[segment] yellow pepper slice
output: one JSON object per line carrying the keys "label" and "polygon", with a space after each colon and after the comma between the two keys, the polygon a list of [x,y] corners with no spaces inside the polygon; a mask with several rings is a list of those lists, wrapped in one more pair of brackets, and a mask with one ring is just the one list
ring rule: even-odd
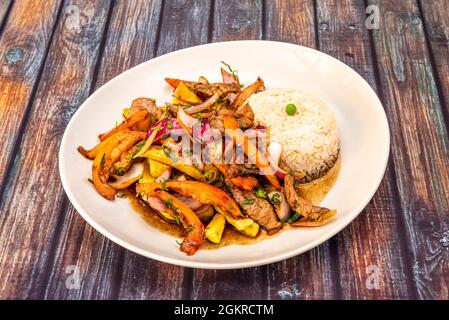
{"label": "yellow pepper slice", "polygon": [[157,161],[172,167],[192,177],[197,180],[203,180],[203,173],[192,165],[188,165],[180,161],[176,162],[164,152],[163,148],[159,146],[151,146],[145,153],[140,156],[147,158]]}

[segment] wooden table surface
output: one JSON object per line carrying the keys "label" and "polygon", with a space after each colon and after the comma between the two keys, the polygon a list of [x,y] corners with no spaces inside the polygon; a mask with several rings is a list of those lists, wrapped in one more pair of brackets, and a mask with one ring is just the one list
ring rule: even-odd
{"label": "wooden table surface", "polygon": [[[167,0],[140,1],[136,0],[0,0],[0,224],[0,298],[95,299],[207,299],[211,298],[250,299],[448,299],[449,291],[449,0],[315,0],[197,0],[193,1]],[[238,39],[262,39],[284,41],[315,48],[339,59],[359,72],[377,92],[386,110],[391,131],[391,155],[384,179],[375,196],[358,218],[332,239],[305,254],[271,265],[247,269],[222,271],[190,269],[161,263],[130,252],[108,240],[88,225],[72,206],[63,191],[58,172],[58,150],[65,127],[75,111],[90,94],[114,76],[148,59],[182,48],[204,43]],[[365,28],[366,6],[376,4],[380,12],[380,25],[378,31]]]}

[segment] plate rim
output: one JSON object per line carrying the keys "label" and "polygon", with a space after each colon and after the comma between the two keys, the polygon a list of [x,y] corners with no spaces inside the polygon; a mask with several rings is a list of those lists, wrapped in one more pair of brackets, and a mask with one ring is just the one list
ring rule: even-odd
{"label": "plate rim", "polygon": [[[115,243],[137,254],[162,262],[185,267],[204,269],[236,269],[247,268],[265,265],[281,261],[299,255],[312,249],[318,246],[331,238],[348,226],[364,209],[374,196],[384,178],[389,159],[391,144],[391,137],[389,125],[385,109],[377,94],[368,82],[355,70],[341,61],[325,53],[315,49],[300,45],[281,41],[261,40],[238,40],[232,41],[215,42],[193,46],[170,52],[160,56],[152,58],[124,71],[109,80],[96,90],[80,105],[71,118],[65,129],[60,145],[58,155],[58,164],[59,172],[63,188],[68,198],[77,211],[83,218],[88,223],[97,231],[104,236]],[[157,63],[157,60],[203,47],[227,45],[237,45],[254,44],[254,43],[278,46],[284,46],[309,51],[319,55],[323,55],[344,68],[346,72],[351,73],[362,85],[370,90],[376,100],[383,126],[386,130],[386,151],[383,157],[383,164],[377,179],[358,206],[351,211],[352,214],[348,215],[340,224],[340,225],[296,250],[292,250],[284,253],[252,261],[224,263],[214,262],[205,262],[182,260],[165,256],[142,249],[123,240],[119,237],[112,234],[91,218],[89,213],[85,211],[70,189],[68,180],[62,166],[65,158],[63,152],[66,146],[69,132],[82,110],[88,106],[90,100],[97,95],[101,88],[109,87],[113,82],[117,81],[126,74],[143,67],[149,63]]]}

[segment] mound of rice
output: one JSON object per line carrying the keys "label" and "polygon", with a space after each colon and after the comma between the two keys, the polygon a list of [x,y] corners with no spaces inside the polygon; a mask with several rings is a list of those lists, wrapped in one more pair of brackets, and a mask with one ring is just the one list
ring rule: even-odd
{"label": "mound of rice", "polygon": [[[281,164],[291,170],[306,173],[305,181],[309,181],[322,176],[335,164],[339,153],[339,136],[334,114],[325,106],[323,102],[297,89],[270,89],[251,96],[248,101],[254,112],[256,123],[269,126],[271,141],[276,141],[282,144]],[[286,113],[286,106],[289,102],[295,104],[297,108],[297,113],[291,116]]]}

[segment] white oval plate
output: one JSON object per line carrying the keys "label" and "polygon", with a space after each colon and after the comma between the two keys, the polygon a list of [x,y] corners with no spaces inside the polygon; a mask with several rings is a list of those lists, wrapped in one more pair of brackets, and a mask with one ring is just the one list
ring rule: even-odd
{"label": "white oval plate", "polygon": [[[113,79],[99,89],[86,100],[73,116],[63,136],[59,156],[59,166],[62,183],[70,201],[87,222],[108,238],[131,251],[160,261],[189,267],[223,269],[250,267],[279,261],[302,253],[324,242],[348,225],[363,209],[374,195],[383,177],[389,154],[389,128],[383,107],[375,93],[364,79],[348,66],[329,56],[313,49],[287,43],[264,41],[235,41],[210,44],[184,49],[161,56],[134,67]],[[194,256],[187,256],[180,251],[174,237],[164,234],[148,225],[130,206],[127,199],[106,200],[99,195],[88,180],[91,174],[91,162],[83,158],[75,149],[80,145],[87,147],[96,146],[98,134],[111,128],[117,121],[121,121],[121,110],[134,99],[142,96],[156,98],[160,105],[171,98],[171,88],[163,81],[164,77],[178,77],[184,79],[197,79],[200,74],[214,81],[220,81],[220,61],[225,61],[238,70],[240,79],[246,84],[253,82],[260,75],[267,87],[290,87],[302,89],[324,100],[336,115],[341,139],[341,170],[336,183],[323,202],[324,206],[337,209],[338,213],[331,223],[315,228],[300,228],[286,231],[273,238],[250,245],[232,245],[213,250],[199,250]]]}

